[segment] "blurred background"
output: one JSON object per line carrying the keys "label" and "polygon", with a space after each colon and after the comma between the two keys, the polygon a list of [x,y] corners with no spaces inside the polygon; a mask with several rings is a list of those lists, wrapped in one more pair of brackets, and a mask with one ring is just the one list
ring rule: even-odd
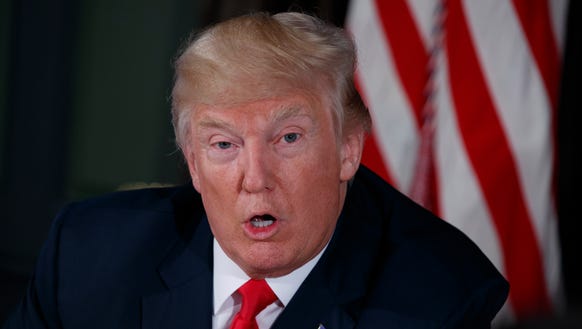
{"label": "blurred background", "polygon": [[[340,26],[345,23],[349,0],[278,1],[274,0],[52,0],[0,0],[0,325],[23,293],[37,255],[58,210],[68,202],[120,189],[146,185],[180,184],[187,181],[187,173],[174,144],[168,99],[172,85],[172,61],[178,49],[191,32],[214,22],[251,11],[277,12],[292,9],[313,13]],[[535,319],[529,318],[512,323],[513,328],[569,328],[579,320],[582,301],[580,259],[582,226],[578,207],[582,165],[580,135],[577,131],[582,107],[579,94],[581,70],[580,1],[571,1],[568,6],[557,124],[557,206],[562,261],[560,269],[565,295],[565,303],[558,313],[544,314]]]}

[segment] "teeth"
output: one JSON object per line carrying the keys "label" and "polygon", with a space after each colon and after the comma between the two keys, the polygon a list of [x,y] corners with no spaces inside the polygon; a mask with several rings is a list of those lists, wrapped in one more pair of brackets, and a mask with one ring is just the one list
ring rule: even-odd
{"label": "teeth", "polygon": [[257,217],[254,217],[250,222],[253,227],[258,228],[262,228],[267,227],[273,224],[275,220],[271,219],[265,219]]}

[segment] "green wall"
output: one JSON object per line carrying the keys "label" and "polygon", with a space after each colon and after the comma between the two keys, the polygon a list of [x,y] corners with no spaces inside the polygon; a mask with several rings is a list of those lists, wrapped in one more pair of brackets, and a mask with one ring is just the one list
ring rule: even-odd
{"label": "green wall", "polygon": [[[186,169],[175,147],[170,119],[170,104],[168,99],[172,85],[172,59],[184,39],[200,24],[199,1],[193,0],[65,0],[49,3],[39,0],[0,0],[0,207],[4,211],[0,217],[0,268],[17,273],[29,273],[56,213],[64,204],[74,200],[114,191],[124,186],[139,184],[179,184],[187,181]],[[18,48],[10,49],[13,36],[21,37]],[[54,23],[52,30],[45,22]],[[10,106],[9,99],[18,100]],[[34,38],[46,38],[38,42]],[[11,58],[11,52],[19,56]]]}
{"label": "green wall", "polygon": [[77,53],[73,80],[74,94],[70,144],[70,162],[69,193],[71,198],[77,198],[117,189],[121,185],[139,183],[154,183],[171,184],[183,181],[181,162],[175,147],[171,129],[169,96],[171,88],[172,73],[171,61],[182,40],[197,20],[195,5],[186,6],[179,1],[103,0],[98,2],[84,1],[80,9],[79,18]]}

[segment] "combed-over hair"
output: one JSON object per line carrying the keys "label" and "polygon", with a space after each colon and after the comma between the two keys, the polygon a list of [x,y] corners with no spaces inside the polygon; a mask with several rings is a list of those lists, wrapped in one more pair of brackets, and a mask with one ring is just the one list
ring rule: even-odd
{"label": "combed-over hair", "polygon": [[275,97],[291,92],[301,91],[312,95],[317,99],[324,100],[333,108],[337,134],[341,136],[344,131],[357,128],[369,131],[371,123],[370,116],[354,85],[354,73],[356,62],[356,51],[353,41],[343,29],[327,24],[315,17],[297,12],[287,12],[273,15],[265,13],[254,13],[224,21],[201,32],[190,41],[175,62],[175,81],[172,93],[172,117],[178,146],[183,149],[188,144],[191,112],[197,104],[226,105]]}

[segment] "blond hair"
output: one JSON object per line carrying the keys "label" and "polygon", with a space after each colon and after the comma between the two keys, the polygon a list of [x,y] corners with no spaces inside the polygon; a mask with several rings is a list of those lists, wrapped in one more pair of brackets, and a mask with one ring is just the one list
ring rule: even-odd
{"label": "blond hair", "polygon": [[354,73],[356,61],[356,53],[354,43],[346,32],[340,28],[330,25],[310,15],[294,12],[276,14],[255,13],[228,20],[206,29],[191,40],[175,62],[175,81],[172,93],[172,115],[177,144],[182,150],[189,140],[190,114],[196,104],[233,104],[239,102],[259,100],[295,91],[307,92],[317,98],[325,97],[333,110],[338,136],[345,130],[360,128],[369,131],[371,123],[370,116],[354,85]]}

